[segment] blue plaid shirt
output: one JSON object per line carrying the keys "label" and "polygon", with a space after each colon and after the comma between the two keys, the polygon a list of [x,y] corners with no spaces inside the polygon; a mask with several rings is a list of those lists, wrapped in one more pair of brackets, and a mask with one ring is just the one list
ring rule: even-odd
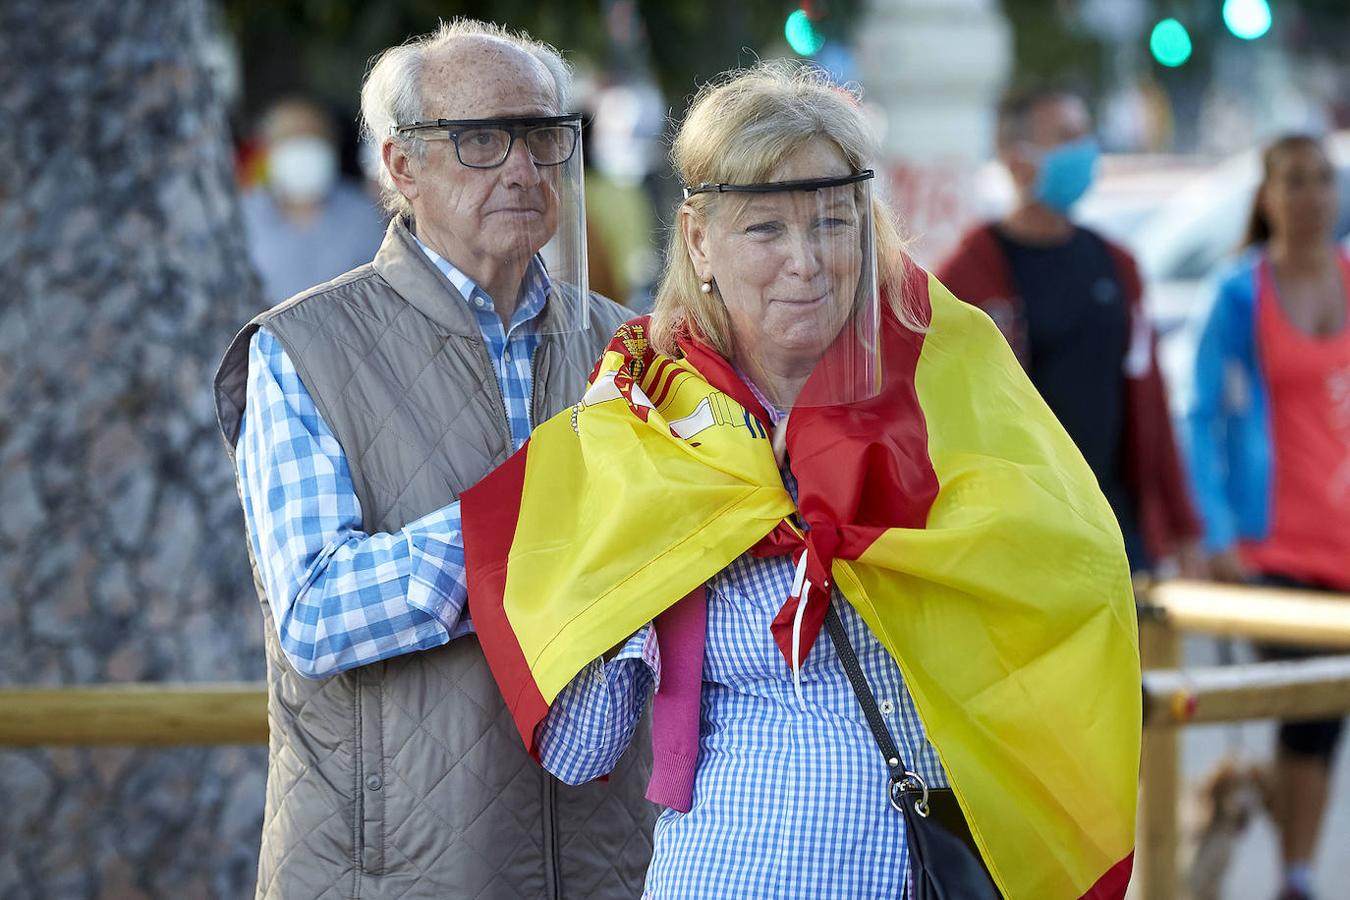
{"label": "blue plaid shirt", "polygon": [[[644,899],[731,898],[814,900],[904,897],[908,881],[908,855],[903,818],[889,804],[886,789],[889,773],[830,639],[823,630],[800,669],[804,704],[795,696],[791,673],[772,636],[770,625],[789,592],[796,569],[790,557],[758,558],[746,553],[708,583],[708,620],[702,691],[699,751],[691,810],[685,814],[666,808],[657,819]],[[609,772],[630,742],[643,709],[660,678],[659,650],[650,624],[633,636],[608,663],[597,659],[558,695],[537,735],[543,766],[566,783],[582,783]],[[933,788],[948,785],[941,762],[928,740],[899,668],[851,605],[835,590],[831,596],[889,729],[909,766]],[[795,497],[795,483],[789,472],[784,481]]]}
{"label": "blue plaid shirt", "polygon": [[[458,501],[405,525],[396,533],[366,533],[345,454],[275,336],[264,328],[251,340],[246,407],[236,454],[247,531],[278,629],[282,648],[299,674],[317,678],[409,652],[438,646],[473,629],[463,612],[467,594]],[[469,277],[420,242],[419,246],[473,309],[503,393],[504,409],[516,449],[529,437],[533,357],[539,341],[534,325],[548,295],[548,278],[537,259],[527,271],[522,298],[506,330],[490,299]]]}

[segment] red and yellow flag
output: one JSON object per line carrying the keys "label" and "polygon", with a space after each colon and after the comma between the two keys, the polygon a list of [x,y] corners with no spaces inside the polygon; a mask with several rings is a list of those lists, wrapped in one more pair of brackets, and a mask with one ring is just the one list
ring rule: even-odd
{"label": "red and yellow flag", "polygon": [[600,362],[584,400],[540,426],[523,449],[462,498],[471,613],[485,653],[527,745],[557,693],[585,667],[764,539],[795,511],[809,525],[808,541],[829,561],[831,579],[897,661],[988,867],[1005,897],[1042,900],[1123,897],[1132,857],[1141,721],[1141,693],[1133,596],[1119,529],[1090,469],[1029,382],[987,315],[958,301],[928,274],[913,269],[910,283],[930,327],[918,333],[885,316],[882,336],[887,378],[880,396],[863,404],[794,411],[787,435],[789,459],[799,483],[798,504],[785,492],[766,431],[743,388],[700,353],[676,361],[651,351],[641,320],[624,326]]}

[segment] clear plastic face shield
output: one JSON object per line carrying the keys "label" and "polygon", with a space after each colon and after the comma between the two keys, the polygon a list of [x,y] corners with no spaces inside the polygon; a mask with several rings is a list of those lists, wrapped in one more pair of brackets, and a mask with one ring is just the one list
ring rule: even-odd
{"label": "clear plastic face shield", "polygon": [[[709,291],[725,305],[731,326],[732,363],[779,409],[854,403],[874,396],[881,390],[879,356],[879,308],[871,186],[874,172],[868,171],[828,178],[748,184],[705,184],[686,189],[685,197],[711,193],[706,209],[707,258],[714,279]],[[784,396],[796,384],[803,384],[796,396]]]}
{"label": "clear plastic face shield", "polygon": [[568,333],[588,327],[588,304],[581,115],[568,115],[457,120],[441,119],[394,126],[393,135],[449,142],[451,151],[445,184],[437,186],[437,199],[442,198],[449,230],[464,261],[448,258],[472,276],[467,260],[475,260],[474,268],[507,280],[505,290],[514,289],[518,271],[520,291],[517,308],[537,306],[545,295],[548,299],[534,321],[539,333]]}

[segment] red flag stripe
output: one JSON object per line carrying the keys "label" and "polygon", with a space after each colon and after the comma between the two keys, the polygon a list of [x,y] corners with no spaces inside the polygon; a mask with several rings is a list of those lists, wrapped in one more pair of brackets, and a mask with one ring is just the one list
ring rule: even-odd
{"label": "red flag stripe", "polygon": [[1082,896],[1079,900],[1123,900],[1131,877],[1134,853],[1133,851],[1123,859],[1114,865]]}
{"label": "red flag stripe", "polygon": [[488,662],[527,749],[537,757],[533,732],[548,710],[504,609],[504,598],[510,553],[519,519],[529,445],[528,440],[522,448],[460,498],[463,521],[475,523],[475,527],[463,531],[470,616]]}

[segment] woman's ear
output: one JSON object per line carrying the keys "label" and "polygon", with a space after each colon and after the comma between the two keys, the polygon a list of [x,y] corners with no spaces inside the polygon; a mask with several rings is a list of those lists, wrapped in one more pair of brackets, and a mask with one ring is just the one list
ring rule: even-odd
{"label": "woman's ear", "polygon": [[707,282],[713,279],[712,267],[708,252],[709,246],[708,233],[705,220],[686,203],[679,208],[679,224],[691,263],[697,276],[701,282]]}

